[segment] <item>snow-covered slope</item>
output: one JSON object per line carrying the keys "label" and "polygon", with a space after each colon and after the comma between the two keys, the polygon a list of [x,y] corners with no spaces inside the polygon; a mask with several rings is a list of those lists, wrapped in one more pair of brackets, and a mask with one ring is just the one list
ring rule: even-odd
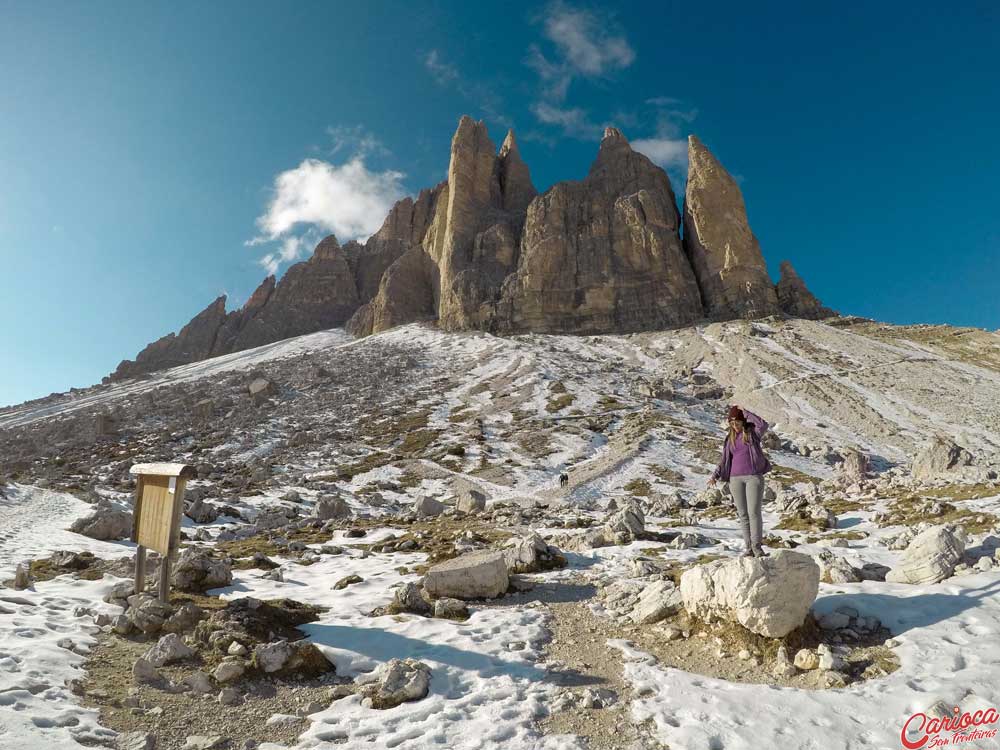
{"label": "snow-covered slope", "polygon": [[[771,540],[857,568],[866,563],[896,567],[902,550],[891,541],[923,518],[894,521],[882,515],[899,509],[957,519],[975,529],[968,547],[986,556],[1000,510],[1000,486],[912,483],[906,469],[916,449],[937,432],[967,447],[985,477],[1000,452],[1000,346],[997,335],[956,329],[900,328],[849,320],[834,325],[808,321],[731,322],[657,333],[588,337],[533,335],[504,338],[482,333],[449,334],[415,324],[357,341],[331,330],[159,373],[146,379],[94,387],[0,411],[0,472],[15,476],[0,503],[0,580],[10,577],[16,564],[57,549],[87,550],[106,560],[132,554],[129,542],[93,542],[65,530],[96,496],[125,501],[130,490],[127,469],[134,462],[177,459],[199,467],[192,489],[231,514],[204,524],[185,519],[186,543],[212,549],[277,507],[307,517],[320,497],[338,494],[366,527],[365,545],[414,531],[407,515],[415,499],[430,496],[449,503],[464,487],[477,486],[498,509],[482,526],[427,526],[428,540],[470,549],[482,547],[484,535],[540,532],[568,549],[569,568],[532,576],[537,592],[472,606],[472,617],[461,623],[409,615],[370,617],[437,547],[370,552],[345,534],[349,520],[322,542],[343,548],[341,555],[320,554],[321,542],[274,554],[285,580],[273,580],[254,567],[236,570],[232,587],[212,592],[222,597],[288,597],[329,607],[321,619],[303,629],[345,676],[358,676],[393,657],[416,657],[431,666],[431,695],[383,713],[351,695],[308,717],[298,741],[300,747],[584,748],[587,726],[553,733],[540,720],[598,679],[587,672],[593,654],[617,664],[616,701],[587,714],[585,722],[619,727],[623,743],[589,748],[896,748],[905,717],[941,700],[972,709],[1000,703],[996,655],[1000,639],[1000,572],[986,568],[923,587],[873,581],[821,584],[817,614],[847,605],[878,619],[892,632],[898,671],[834,691],[723,680],[668,667],[638,646],[646,631],[618,623],[611,642],[594,638],[595,621],[575,620],[582,657],[571,667],[555,662],[548,641],[567,602],[581,602],[573,617],[611,618],[596,593],[621,580],[649,584],[651,565],[694,565],[703,555],[728,556],[741,552],[739,524],[729,506],[697,504],[718,454],[724,411],[735,402],[767,418],[781,439],[769,452],[778,469],[768,481],[787,498],[808,490],[836,509],[836,527],[808,532],[789,525],[775,502],[763,516]],[[81,582],[66,574],[24,592],[0,591],[0,747],[66,747],[110,741],[111,735],[61,682],[83,675],[84,655],[102,635],[82,607],[92,606],[117,578]],[[650,539],[592,549],[576,545],[586,529],[604,524],[610,507],[635,498],[645,505]],[[879,476],[865,484],[838,483],[838,460],[853,446],[872,456]],[[702,546],[688,549],[662,541],[685,531],[703,536]],[[247,386],[260,377],[274,384],[269,396],[252,398]],[[115,429],[94,430],[99,414],[114,418]],[[340,590],[331,584],[351,574],[363,580]],[[683,510],[663,501],[683,497]]]}

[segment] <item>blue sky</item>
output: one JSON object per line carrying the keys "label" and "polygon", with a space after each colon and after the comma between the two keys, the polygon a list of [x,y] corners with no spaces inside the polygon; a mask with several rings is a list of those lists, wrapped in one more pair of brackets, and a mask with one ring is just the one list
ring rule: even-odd
{"label": "blue sky", "polygon": [[570,3],[347,2],[239,3],[0,2],[0,248],[5,283],[0,302],[0,405],[94,383],[150,341],[178,328],[219,294],[228,293],[230,308],[241,305],[271,266],[281,272],[332,227],[343,240],[373,232],[391,200],[444,179],[451,135],[462,113],[485,119],[497,144],[512,125],[539,189],[586,174],[605,124],[615,124],[667,168],[679,193],[685,135],[695,132],[741,181],[751,223],[775,277],[781,259],[790,259],[816,294],[834,309],[896,323],[927,322],[1000,328],[1000,216],[997,181],[1000,170],[1000,6],[991,2],[831,4]]}

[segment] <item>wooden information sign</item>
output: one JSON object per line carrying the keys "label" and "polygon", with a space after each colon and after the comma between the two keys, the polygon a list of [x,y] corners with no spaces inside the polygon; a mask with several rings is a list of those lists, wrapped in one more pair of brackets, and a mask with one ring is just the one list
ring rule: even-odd
{"label": "wooden information sign", "polygon": [[194,469],[186,464],[164,463],[160,464],[136,464],[131,467],[130,474],[136,476],[136,492],[134,508],[132,541],[137,544],[135,577],[135,593],[141,593],[144,588],[146,549],[152,549],[161,555],[159,599],[166,603],[169,590],[171,560],[177,553],[181,520],[184,506],[183,498],[187,480],[196,475]]}

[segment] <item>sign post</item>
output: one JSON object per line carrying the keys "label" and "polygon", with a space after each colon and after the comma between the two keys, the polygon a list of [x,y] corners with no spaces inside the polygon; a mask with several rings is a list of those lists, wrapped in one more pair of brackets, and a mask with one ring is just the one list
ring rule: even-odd
{"label": "sign post", "polygon": [[161,555],[159,590],[159,601],[167,603],[170,580],[170,564],[179,547],[181,517],[184,507],[183,498],[187,480],[195,476],[195,470],[188,465],[173,463],[156,464],[134,464],[129,473],[136,476],[136,491],[133,519],[132,541],[137,543],[134,592],[138,594],[144,590],[146,549],[152,549]]}

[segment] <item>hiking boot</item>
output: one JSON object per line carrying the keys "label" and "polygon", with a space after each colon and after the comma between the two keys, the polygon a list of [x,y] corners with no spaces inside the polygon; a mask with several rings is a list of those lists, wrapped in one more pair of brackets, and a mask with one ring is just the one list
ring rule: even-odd
{"label": "hiking boot", "polygon": [[753,554],[757,557],[765,557],[769,556],[767,552],[760,546],[754,547]]}
{"label": "hiking boot", "polygon": [[747,549],[749,550],[745,550],[743,554],[742,552],[742,557],[747,558],[754,557],[755,555],[754,551]]}

